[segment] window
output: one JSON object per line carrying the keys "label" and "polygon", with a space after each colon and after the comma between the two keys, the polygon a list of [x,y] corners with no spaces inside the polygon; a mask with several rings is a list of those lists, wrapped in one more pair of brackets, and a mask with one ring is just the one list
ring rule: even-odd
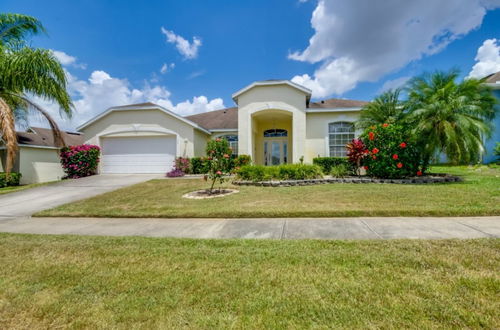
{"label": "window", "polygon": [[236,135],[226,135],[220,137],[226,139],[229,143],[229,145],[232,149],[232,154],[234,155],[238,155],[238,136]]}
{"label": "window", "polygon": [[287,137],[287,130],[283,129],[270,129],[264,131],[264,137]]}
{"label": "window", "polygon": [[347,122],[333,122],[335,123],[330,123],[328,127],[329,131],[329,153],[331,157],[347,157],[347,152],[345,146],[355,137],[354,128],[354,124]]}

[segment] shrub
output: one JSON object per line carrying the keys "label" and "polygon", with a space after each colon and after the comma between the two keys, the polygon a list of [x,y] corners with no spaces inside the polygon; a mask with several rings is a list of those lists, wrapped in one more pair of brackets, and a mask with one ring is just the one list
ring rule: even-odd
{"label": "shrub", "polygon": [[338,166],[336,165],[345,164],[349,168],[350,164],[347,158],[341,157],[318,157],[313,159],[313,164],[320,166],[323,173],[330,173],[333,166]]}
{"label": "shrub", "polygon": [[165,176],[170,177],[181,177],[185,175],[185,173],[181,170],[177,168],[175,168],[165,174],[167,175]]}
{"label": "shrub", "polygon": [[331,169],[330,174],[334,177],[342,178],[343,177],[347,176],[349,173],[349,169],[347,165],[343,164],[338,164],[340,165],[333,166]]}
{"label": "shrub", "polygon": [[84,177],[96,174],[100,155],[100,148],[95,145],[82,144],[84,145],[71,146],[62,148],[60,152],[60,161],[67,178],[77,178]]}
{"label": "shrub", "polygon": [[20,181],[21,175],[22,177],[21,173],[12,172],[7,175],[7,173],[0,173],[0,188],[11,186],[18,186]]}
{"label": "shrub", "polygon": [[285,164],[274,166],[252,165],[247,165],[242,167],[236,171],[237,177],[242,180],[253,181],[286,180],[300,180],[317,178],[322,176],[321,168],[317,165],[297,164]]}
{"label": "shrub", "polygon": [[399,125],[380,124],[366,129],[361,138],[366,147],[366,156],[362,162],[367,173],[370,176],[382,178],[400,178],[418,175],[421,175],[422,157],[421,150],[408,130]]}
{"label": "shrub", "polygon": [[251,156],[249,155],[239,155],[234,159],[233,164],[234,162],[234,167],[236,168],[251,164]]}
{"label": "shrub", "polygon": [[208,172],[208,162],[206,157],[194,157],[190,159],[191,167],[191,173],[194,174],[204,174]]}
{"label": "shrub", "polygon": [[360,168],[362,160],[367,156],[367,150],[365,145],[361,139],[356,139],[356,138],[346,145],[347,153],[348,160],[353,168],[356,175],[360,175]]}
{"label": "shrub", "polygon": [[192,172],[190,160],[189,158],[179,157],[177,157],[175,161],[175,169],[179,170],[186,174],[190,174]]}
{"label": "shrub", "polygon": [[217,180],[222,184],[227,176],[230,172],[232,168],[232,162],[231,155],[232,151],[229,146],[229,142],[225,139],[217,138],[214,140],[212,140],[207,143],[206,151],[207,153],[207,163],[208,165],[206,177],[204,178],[212,180],[211,185],[208,192],[212,193],[214,185]]}
{"label": "shrub", "polygon": [[496,144],[493,152],[495,156],[499,157],[497,158],[497,162],[500,162],[500,142],[496,142]]}

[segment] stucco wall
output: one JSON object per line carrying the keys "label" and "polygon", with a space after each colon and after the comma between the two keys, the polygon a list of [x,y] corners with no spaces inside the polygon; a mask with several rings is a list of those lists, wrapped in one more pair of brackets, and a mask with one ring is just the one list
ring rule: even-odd
{"label": "stucco wall", "polygon": [[25,184],[47,182],[59,180],[64,176],[64,172],[60,164],[58,149],[50,149],[26,147],[21,147],[20,149],[18,163],[19,161],[19,170],[22,175],[21,180],[21,184]]}
{"label": "stucco wall", "polygon": [[[318,113],[306,113],[306,142],[305,147],[306,151],[304,160],[308,163],[312,163],[313,158],[320,156],[321,157],[325,157],[329,156],[328,123],[337,122],[341,121],[354,123],[359,118],[360,112],[356,111],[357,112],[340,112]],[[356,132],[356,136],[360,134],[360,132]]]}
{"label": "stucco wall", "polygon": [[207,142],[210,138],[210,135],[205,134],[205,133],[195,129],[194,132],[194,156],[197,157],[202,157],[206,155],[206,148]]}
{"label": "stucco wall", "polygon": [[[153,109],[151,110],[136,110],[114,111],[81,130],[85,135],[86,143],[94,144],[100,146],[99,136],[148,136],[166,134],[162,131],[167,130],[178,136],[177,143],[177,156],[192,157],[203,148],[203,144],[195,149],[195,140],[202,142],[201,135],[207,135],[200,131],[196,132],[194,127],[162,111]],[[199,136],[195,138],[195,134]]]}
{"label": "stucco wall", "polygon": [[291,113],[293,117],[292,126],[293,142],[291,146],[292,153],[292,161],[297,162],[300,157],[305,154],[306,119],[305,118],[306,96],[303,92],[287,85],[272,85],[268,86],[257,86],[247,91],[238,97],[238,102],[239,108],[238,113],[239,135],[239,150],[240,154],[250,154],[254,159],[260,156],[257,143],[259,133],[255,129],[255,122],[253,115],[266,110],[283,110]]}

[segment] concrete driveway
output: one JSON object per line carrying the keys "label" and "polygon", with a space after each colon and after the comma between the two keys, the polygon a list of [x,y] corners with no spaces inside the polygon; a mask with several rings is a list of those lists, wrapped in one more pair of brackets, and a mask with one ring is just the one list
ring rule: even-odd
{"label": "concrete driveway", "polygon": [[66,180],[45,186],[38,187],[3,195],[0,195],[0,218],[8,218],[28,216],[39,211],[55,207],[60,205],[94,196],[128,186],[156,178],[162,178],[161,174],[155,175],[151,174],[107,174],[105,175],[97,175],[84,178]]}

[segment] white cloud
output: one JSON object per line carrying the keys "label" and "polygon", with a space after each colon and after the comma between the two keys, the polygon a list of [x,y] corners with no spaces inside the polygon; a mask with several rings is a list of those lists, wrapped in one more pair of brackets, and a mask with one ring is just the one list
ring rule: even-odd
{"label": "white cloud", "polygon": [[78,68],[84,69],[86,68],[86,64],[77,62],[77,58],[73,56],[69,55],[63,51],[51,50],[53,54],[61,64],[61,65],[66,66],[72,66]]}
{"label": "white cloud", "polygon": [[222,98],[216,98],[209,101],[206,96],[199,96],[197,97],[193,97],[192,101],[187,100],[183,102],[179,103],[174,107],[174,111],[181,114],[186,115],[216,110],[220,109],[225,108]]}
{"label": "white cloud", "polygon": [[394,89],[403,87],[408,81],[412,77],[408,76],[404,76],[402,77],[401,77],[386,81],[382,86],[378,92],[378,93],[382,93],[391,89]]}
{"label": "white cloud", "polygon": [[[40,98],[32,98],[36,102],[50,113],[58,122],[62,128],[73,130],[78,126],[110,107],[128,104],[147,102],[152,102],[164,107],[177,113],[182,116],[224,108],[223,100],[219,98],[210,100],[205,96],[201,96],[193,97],[192,101],[188,100],[174,105],[170,99],[171,93],[164,86],[147,84],[146,82],[142,88],[133,88],[126,79],[121,79],[113,77],[104,71],[97,71],[92,72],[88,80],[81,80],[67,72],[68,82],[68,90],[72,96],[73,101],[75,108],[74,116],[71,120],[60,117],[58,107],[54,104],[46,101]],[[37,116],[30,118],[30,124],[34,126],[46,126],[45,122]]]}
{"label": "white cloud", "polygon": [[170,71],[172,71],[175,67],[175,63],[169,63],[171,64],[164,63],[161,68],[160,71],[161,74],[165,74]]}
{"label": "white cloud", "polygon": [[316,33],[310,38],[308,47],[304,50],[289,54],[290,59],[312,63],[321,63],[312,76],[307,74],[294,76],[291,80],[312,89],[315,97],[323,97],[335,94],[342,94],[354,88],[359,82],[366,81],[372,82],[403,67],[412,61],[417,60],[426,55],[430,55],[440,51],[453,41],[480,26],[487,10],[500,7],[500,0],[445,0],[383,1],[361,0],[319,0],[310,22]]}
{"label": "white cloud", "polygon": [[166,37],[168,43],[173,43],[182,56],[186,59],[195,59],[198,55],[198,50],[202,43],[201,38],[194,36],[192,42],[190,42],[181,36],[180,35],[176,35],[173,31],[167,30],[163,27],[161,27],[161,31]]}
{"label": "white cloud", "polygon": [[473,67],[471,71],[468,76],[470,78],[476,78],[480,79],[490,74],[500,71],[500,40],[494,39],[489,39],[484,41],[482,45],[478,49],[475,59],[477,63]]}

